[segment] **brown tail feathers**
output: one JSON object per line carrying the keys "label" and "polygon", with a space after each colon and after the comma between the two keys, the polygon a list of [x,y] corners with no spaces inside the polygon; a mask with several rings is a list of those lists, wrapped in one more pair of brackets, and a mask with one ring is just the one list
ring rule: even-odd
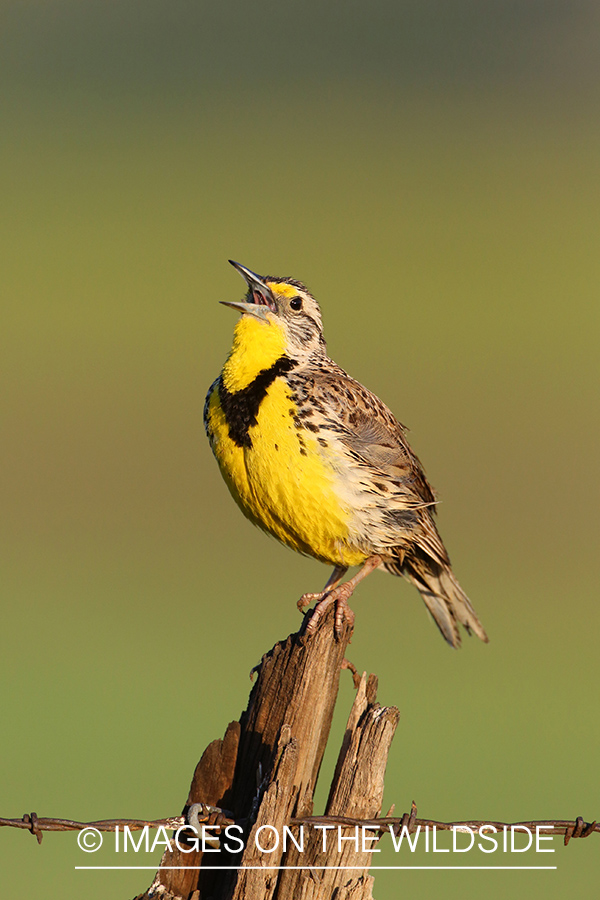
{"label": "brown tail feathers", "polygon": [[443,564],[432,558],[419,548],[413,548],[404,558],[402,564],[390,563],[384,565],[386,569],[396,575],[402,574],[416,586],[435,622],[447,642],[454,647],[460,647],[461,637],[457,622],[461,623],[469,633],[474,632],[483,642],[488,642],[488,637],[468,598],[460,586],[448,564]]}

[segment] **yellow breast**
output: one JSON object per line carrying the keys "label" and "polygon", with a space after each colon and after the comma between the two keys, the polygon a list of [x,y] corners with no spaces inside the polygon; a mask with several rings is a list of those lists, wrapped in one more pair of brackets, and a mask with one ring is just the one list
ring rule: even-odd
{"label": "yellow breast", "polygon": [[[364,561],[366,554],[348,542],[348,527],[350,512],[341,501],[336,490],[336,472],[314,435],[295,424],[295,407],[284,377],[277,377],[266,388],[255,416],[255,421],[247,430],[247,439],[243,441],[238,432],[233,440],[217,382],[207,400],[207,427],[212,447],[224,478],[235,500],[249,519],[293,549],[334,565],[356,565]],[[231,378],[231,369],[236,367],[231,354],[226,366],[229,384],[235,384],[240,392],[253,383],[246,378]]]}

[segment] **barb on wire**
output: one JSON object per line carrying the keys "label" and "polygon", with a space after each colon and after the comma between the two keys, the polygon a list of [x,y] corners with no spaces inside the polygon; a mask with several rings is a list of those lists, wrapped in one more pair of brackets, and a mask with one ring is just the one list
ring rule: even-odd
{"label": "barb on wire", "polygon": [[[144,827],[176,829],[191,823],[185,815],[154,820],[130,819],[113,819],[84,822],[60,818],[38,817],[36,813],[25,814],[21,819],[13,819],[0,817],[0,827],[4,826],[27,830],[36,836],[39,844],[42,839],[42,831],[77,831],[92,827],[100,831],[111,831],[118,827],[127,827],[132,831],[142,830]],[[202,809],[196,809],[193,824],[200,823],[208,823],[215,819],[219,825],[234,824],[233,818],[227,818],[232,815],[229,811],[203,804],[194,804]]]}
{"label": "barb on wire", "polygon": [[[398,817],[390,816],[368,819],[339,816],[315,816],[290,818],[288,825],[317,825],[362,826],[371,830],[388,831],[391,827],[395,833],[404,827],[412,834],[419,828],[434,827],[438,830],[451,830],[455,828],[466,827],[476,830],[483,826],[494,827],[498,830],[515,827],[534,829],[538,827],[553,828],[555,833],[564,835],[565,847],[572,838],[585,838],[596,832],[600,832],[600,825],[596,820],[587,824],[580,815],[574,820],[552,819],[524,821],[509,823],[487,820],[464,820],[453,822],[445,822],[428,819],[417,818],[417,807],[413,801],[410,812]],[[232,812],[205,804],[195,804],[190,809],[191,817],[185,815],[154,820],[128,819],[115,819],[86,822],[54,818],[38,817],[36,813],[25,814],[21,819],[0,818],[0,826],[12,827],[30,831],[41,844],[43,831],[72,831],[93,827],[100,831],[108,831],[127,826],[131,830],[140,830],[145,827],[177,829],[188,824],[193,825],[210,823],[223,827],[236,823]]]}

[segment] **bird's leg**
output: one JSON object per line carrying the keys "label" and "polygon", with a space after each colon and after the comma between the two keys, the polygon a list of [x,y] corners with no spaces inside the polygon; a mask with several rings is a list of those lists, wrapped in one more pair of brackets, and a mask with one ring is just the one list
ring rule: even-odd
{"label": "bird's leg", "polygon": [[[371,572],[379,566],[382,560],[380,556],[375,555],[368,558],[356,575],[343,584],[339,583],[345,571],[340,567],[336,567],[329,584],[328,590],[324,591],[321,596],[304,595],[299,604],[300,609],[312,601],[308,599],[304,602],[305,598],[319,599],[306,630],[307,634],[314,633],[320,620],[333,603],[336,609],[334,626],[336,635],[340,633],[344,619],[348,621],[351,626],[354,622],[354,614],[348,605],[348,601],[356,586]],[[334,580],[339,568],[342,574]]]}
{"label": "bird's leg", "polygon": [[300,599],[297,604],[298,609],[301,611],[315,600],[320,601],[332,590],[340,583],[347,571],[349,567],[340,566],[336,566],[328,580],[324,588],[321,592],[309,593],[305,593]]}

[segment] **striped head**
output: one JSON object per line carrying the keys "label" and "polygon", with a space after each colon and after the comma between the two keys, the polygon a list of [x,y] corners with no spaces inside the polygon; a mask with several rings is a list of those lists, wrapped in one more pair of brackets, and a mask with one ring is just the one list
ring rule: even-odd
{"label": "striped head", "polygon": [[[248,287],[246,299],[240,302],[220,301],[227,305],[242,312],[242,317],[236,329],[236,339],[241,332],[252,335],[252,340],[265,345],[265,350],[279,344],[281,354],[299,364],[326,357],[326,345],[323,335],[321,313],[318,303],[302,282],[293,279],[269,276],[259,276],[240,264],[230,260],[230,262],[244,278]],[[247,319],[254,320],[252,324]]]}

